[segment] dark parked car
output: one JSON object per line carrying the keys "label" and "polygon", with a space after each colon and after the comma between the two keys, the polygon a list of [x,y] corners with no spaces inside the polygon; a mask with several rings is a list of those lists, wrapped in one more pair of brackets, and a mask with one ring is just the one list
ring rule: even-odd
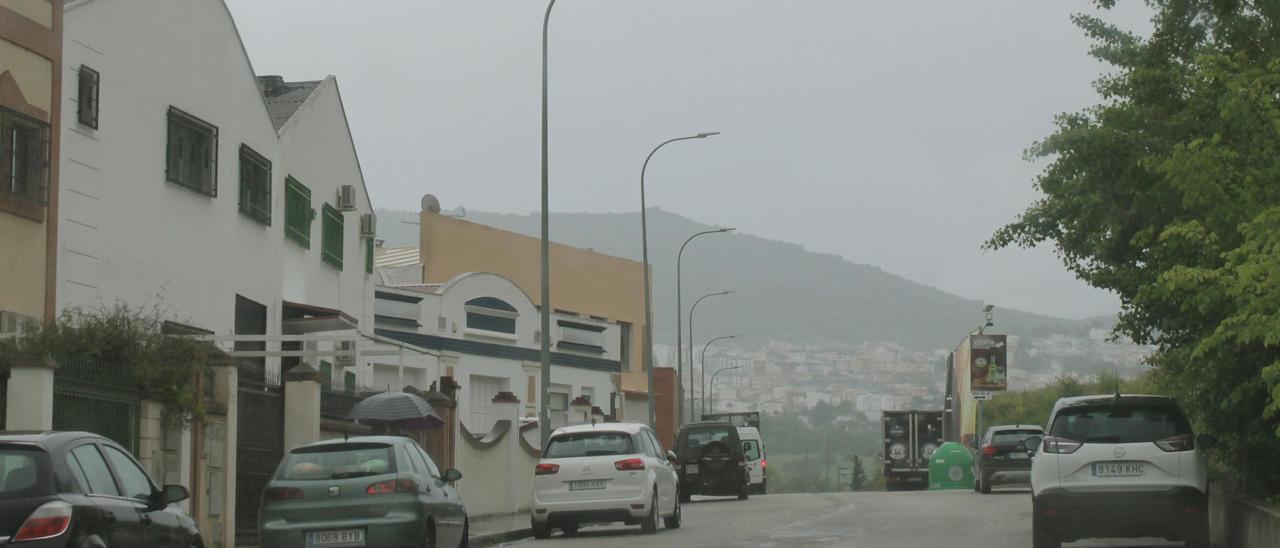
{"label": "dark parked car", "polygon": [[985,494],[990,493],[993,486],[1013,484],[1030,485],[1031,456],[1024,445],[1025,440],[1035,437],[1044,438],[1044,430],[1038,425],[998,425],[988,429],[983,438],[974,461],[974,490]]}
{"label": "dark parked car", "polygon": [[679,493],[682,501],[687,502],[692,495],[736,496],[741,500],[747,499],[750,482],[748,465],[744,452],[744,447],[736,426],[728,422],[698,422],[681,427],[678,435],[676,453],[680,463],[677,469],[680,484]]}
{"label": "dark parked car", "polygon": [[393,436],[364,436],[340,440],[322,441],[294,448],[283,459],[277,472],[264,491],[259,524],[261,543],[264,548],[308,548],[318,546],[414,547],[467,546],[468,526],[466,510],[451,483],[462,477],[456,469],[440,471],[424,449],[409,438]]}
{"label": "dark parked car", "polygon": [[114,548],[162,547],[167,548],[199,548],[202,542],[195,522],[174,504],[189,497],[188,489],[179,485],[157,487],[136,460],[121,446],[101,436],[82,432],[9,432],[0,432],[0,545],[12,544],[32,548],[107,546]]}

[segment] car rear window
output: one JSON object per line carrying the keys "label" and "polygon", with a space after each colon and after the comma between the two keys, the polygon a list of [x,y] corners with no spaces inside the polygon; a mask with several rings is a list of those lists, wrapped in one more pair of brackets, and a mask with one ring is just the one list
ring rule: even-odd
{"label": "car rear window", "polygon": [[1000,445],[1020,445],[1027,439],[1033,437],[1041,437],[1045,434],[1039,430],[1007,430],[1005,431],[998,431],[993,433],[990,443]]}
{"label": "car rear window", "polygon": [[760,448],[758,440],[744,440],[743,444],[745,456],[750,460],[758,460],[760,457]]}
{"label": "car rear window", "polygon": [[52,483],[50,475],[48,454],[41,450],[32,448],[0,447],[0,499],[11,499],[52,494]]}
{"label": "car rear window", "polygon": [[620,432],[588,432],[590,433],[569,434],[553,437],[549,443],[545,458],[567,458],[632,454],[640,452],[634,447],[631,435]]}
{"label": "car rear window", "polygon": [[343,443],[318,445],[296,449],[286,456],[278,473],[279,480],[324,480],[388,474],[396,472],[395,464],[392,455],[392,447],[388,444],[366,443]]}
{"label": "car rear window", "polygon": [[1162,406],[1104,405],[1063,409],[1055,418],[1050,430],[1050,435],[1087,443],[1135,443],[1152,442],[1179,435],[1190,435],[1191,428],[1183,413],[1175,407]]}
{"label": "car rear window", "polygon": [[713,442],[721,442],[727,444],[733,443],[732,437],[734,432],[731,427],[706,427],[702,428],[693,428],[686,430],[686,438],[688,450],[697,450]]}

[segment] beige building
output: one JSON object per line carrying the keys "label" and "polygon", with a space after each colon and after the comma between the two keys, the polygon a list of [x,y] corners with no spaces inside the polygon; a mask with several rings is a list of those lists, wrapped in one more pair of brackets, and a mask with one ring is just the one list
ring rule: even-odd
{"label": "beige building", "polygon": [[[552,242],[550,256],[552,306],[555,311],[618,322],[622,330],[622,373],[620,391],[629,394],[647,393],[647,381],[642,356],[644,335],[643,268],[642,263]],[[425,283],[441,283],[467,272],[488,272],[500,274],[514,282],[538,305],[541,297],[540,240],[430,211],[421,213],[420,255]]]}
{"label": "beige building", "polygon": [[[54,315],[54,302],[57,231],[58,168],[60,103],[54,99],[61,96],[62,0],[0,0],[0,152],[0,246],[0,333],[12,332],[33,321],[51,320]],[[78,107],[83,120],[96,122],[97,74],[81,73],[76,66],[71,73],[89,78],[87,101]]]}

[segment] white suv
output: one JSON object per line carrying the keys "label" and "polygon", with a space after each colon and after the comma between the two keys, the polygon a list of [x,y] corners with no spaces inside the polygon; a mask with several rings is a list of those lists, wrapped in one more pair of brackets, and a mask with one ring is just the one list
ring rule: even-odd
{"label": "white suv", "polygon": [[1195,437],[1183,412],[1169,396],[1117,395],[1060,398],[1051,413],[1046,437],[1027,439],[1027,448],[1035,453],[1031,470],[1033,505],[1033,544],[1035,548],[1059,548],[1063,542],[1100,537],[1162,537],[1172,540],[1184,540],[1189,548],[1209,547],[1207,473],[1203,451],[1215,444],[1214,437],[1205,434]]}
{"label": "white suv", "polygon": [[621,522],[640,525],[645,533],[656,533],[660,516],[668,529],[679,528],[681,520],[677,475],[672,462],[674,455],[663,451],[652,430],[645,425],[629,423],[605,423],[569,426],[554,431],[535,470],[531,516],[531,528],[536,538],[548,538],[553,528],[558,528],[568,535],[576,534],[580,525],[587,523]]}

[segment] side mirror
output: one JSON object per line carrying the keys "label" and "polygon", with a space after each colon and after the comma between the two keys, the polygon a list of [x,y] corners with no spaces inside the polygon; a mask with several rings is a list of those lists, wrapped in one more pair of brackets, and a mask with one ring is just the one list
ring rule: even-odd
{"label": "side mirror", "polygon": [[672,449],[666,452],[666,456],[668,460],[674,463],[678,463],[679,459]]}
{"label": "side mirror", "polygon": [[1210,449],[1216,446],[1218,441],[1216,437],[1210,434],[1202,433],[1196,437],[1197,446],[1202,449]]}
{"label": "side mirror", "polygon": [[180,502],[190,498],[190,491],[184,486],[175,484],[166,485],[153,497],[152,504],[153,509],[161,509],[170,504]]}
{"label": "side mirror", "polygon": [[1022,446],[1028,451],[1034,454],[1038,451],[1041,444],[1044,438],[1038,436],[1034,436],[1024,440]]}
{"label": "side mirror", "polygon": [[447,482],[450,483],[456,482],[462,478],[462,474],[458,469],[450,468],[445,471],[443,479]]}

